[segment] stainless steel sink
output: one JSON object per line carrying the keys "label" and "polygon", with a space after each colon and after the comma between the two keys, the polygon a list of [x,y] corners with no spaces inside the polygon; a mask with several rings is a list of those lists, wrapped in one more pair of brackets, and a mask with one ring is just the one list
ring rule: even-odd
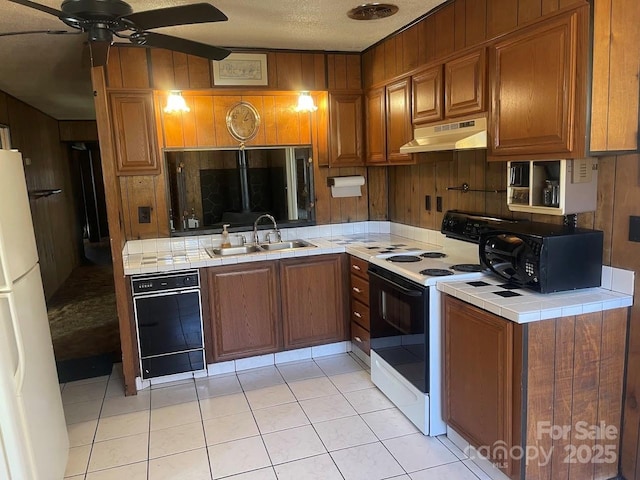
{"label": "stainless steel sink", "polygon": [[222,248],[218,247],[212,248],[206,248],[207,253],[212,257],[219,256],[225,256],[246,254],[255,252],[260,250],[258,246],[252,245],[245,245],[243,246],[230,247]]}
{"label": "stainless steel sink", "polygon": [[294,240],[292,241],[286,241],[274,243],[261,244],[260,247],[266,251],[270,251],[286,249],[293,249],[307,247],[315,247],[315,246],[303,240]]}
{"label": "stainless steel sink", "polygon": [[285,241],[281,242],[260,244],[259,246],[252,244],[241,246],[223,248],[217,247],[213,248],[209,247],[205,249],[212,258],[219,256],[223,256],[240,255],[263,251],[274,251],[288,249],[293,249],[316,246],[304,240],[293,240],[291,241]]}

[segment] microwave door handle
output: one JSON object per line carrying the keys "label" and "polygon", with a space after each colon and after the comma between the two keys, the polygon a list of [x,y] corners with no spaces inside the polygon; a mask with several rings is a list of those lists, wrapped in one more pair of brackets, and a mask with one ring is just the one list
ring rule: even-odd
{"label": "microwave door handle", "polygon": [[376,272],[368,271],[369,275],[372,275],[383,281],[384,283],[393,287],[397,291],[407,296],[414,297],[419,297],[423,295],[423,292],[419,290],[411,290],[404,287],[390,280],[375,273]]}

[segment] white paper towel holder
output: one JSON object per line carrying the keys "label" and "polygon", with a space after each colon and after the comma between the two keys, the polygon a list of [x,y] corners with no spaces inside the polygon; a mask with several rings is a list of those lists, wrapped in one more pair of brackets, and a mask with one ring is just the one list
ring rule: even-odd
{"label": "white paper towel holder", "polygon": [[332,197],[337,198],[351,197],[362,196],[361,190],[361,186],[365,184],[365,178],[361,175],[354,176],[349,176],[327,177],[327,184],[331,189]]}

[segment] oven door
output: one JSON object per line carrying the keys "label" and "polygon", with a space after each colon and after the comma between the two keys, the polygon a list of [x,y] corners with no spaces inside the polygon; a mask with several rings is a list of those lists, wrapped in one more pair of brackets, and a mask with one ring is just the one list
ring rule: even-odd
{"label": "oven door", "polygon": [[369,269],[370,295],[370,316],[371,348],[400,374],[422,392],[428,393],[428,288],[410,281],[402,277],[372,264]]}

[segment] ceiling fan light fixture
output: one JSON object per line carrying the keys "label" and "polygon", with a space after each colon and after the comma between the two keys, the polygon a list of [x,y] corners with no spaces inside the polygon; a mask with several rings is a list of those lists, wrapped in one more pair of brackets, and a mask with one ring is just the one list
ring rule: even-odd
{"label": "ceiling fan light fixture", "polygon": [[347,12],[348,17],[355,20],[375,20],[389,17],[397,13],[399,9],[396,5],[384,3],[366,3],[356,7]]}
{"label": "ceiling fan light fixture", "polygon": [[164,112],[169,114],[174,113],[186,113],[191,111],[180,91],[171,91],[167,99],[167,104],[164,109]]}
{"label": "ceiling fan light fixture", "polygon": [[310,92],[304,91],[300,93],[298,99],[298,103],[295,109],[298,112],[315,112],[318,108],[314,103],[313,97],[311,97]]}

